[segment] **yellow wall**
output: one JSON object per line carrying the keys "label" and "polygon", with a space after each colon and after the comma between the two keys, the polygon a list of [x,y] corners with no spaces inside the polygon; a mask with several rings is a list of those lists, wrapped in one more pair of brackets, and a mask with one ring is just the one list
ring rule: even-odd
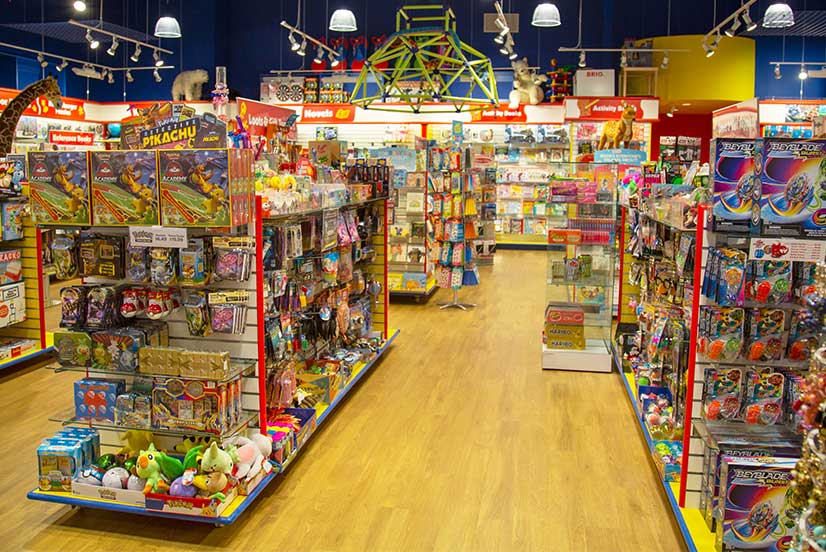
{"label": "yellow wall", "polygon": [[[727,104],[753,98],[755,89],[755,43],[753,39],[736,37],[730,38],[723,36],[715,55],[708,59],[702,49],[702,35],[681,35],[683,36],[653,37],[655,49],[670,48],[691,50],[687,52],[674,52],[669,55],[669,69],[659,69],[658,92],[661,106],[684,101],[719,103]],[[654,53],[654,63],[658,66],[662,61],[663,53]]]}

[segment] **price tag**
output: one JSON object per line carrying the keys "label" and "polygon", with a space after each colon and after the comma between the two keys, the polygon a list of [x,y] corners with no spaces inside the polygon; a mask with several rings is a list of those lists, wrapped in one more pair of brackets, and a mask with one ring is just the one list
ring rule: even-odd
{"label": "price tag", "polygon": [[809,240],[790,238],[768,238],[763,237],[752,239],[750,243],[749,259],[754,260],[783,261],[822,262],[826,261],[826,242],[818,240]]}
{"label": "price tag", "polygon": [[176,248],[182,249],[187,247],[188,240],[186,228],[171,228],[159,226],[141,227],[129,226],[130,246],[137,247],[153,247]]}

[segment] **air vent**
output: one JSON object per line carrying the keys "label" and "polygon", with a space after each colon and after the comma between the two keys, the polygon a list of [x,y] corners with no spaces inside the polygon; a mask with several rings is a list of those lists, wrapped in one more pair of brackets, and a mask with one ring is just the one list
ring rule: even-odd
{"label": "air vent", "polygon": [[[484,33],[498,33],[501,29],[496,25],[495,21],[497,17],[497,13],[484,13]],[[512,34],[515,34],[519,32],[519,13],[505,13],[504,15],[508,23],[509,28]]]}

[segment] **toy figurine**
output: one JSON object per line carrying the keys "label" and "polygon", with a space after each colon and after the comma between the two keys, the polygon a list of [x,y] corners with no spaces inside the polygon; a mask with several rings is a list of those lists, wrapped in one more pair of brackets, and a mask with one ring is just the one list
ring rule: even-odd
{"label": "toy figurine", "polygon": [[529,67],[527,57],[521,60],[517,60],[512,63],[514,74],[513,90],[509,93],[509,109],[517,109],[520,104],[526,104],[535,105],[540,103],[544,97],[544,93],[541,87],[542,84],[547,81],[547,76],[539,74]]}
{"label": "toy figurine", "polygon": [[183,466],[180,461],[172,457],[168,456],[164,453],[155,449],[154,445],[151,442],[147,450],[143,450],[137,460],[136,473],[137,476],[146,480],[146,484],[143,490],[143,494],[156,493],[159,491],[166,492],[169,490],[169,482],[174,480],[183,474]]}
{"label": "toy figurine", "polygon": [[608,121],[604,123],[601,137],[597,149],[601,150],[609,148],[619,148],[621,143],[628,147],[632,137],[633,131],[633,123],[636,117],[636,109],[631,105],[625,104],[623,110],[622,115],[620,119],[616,121]]}

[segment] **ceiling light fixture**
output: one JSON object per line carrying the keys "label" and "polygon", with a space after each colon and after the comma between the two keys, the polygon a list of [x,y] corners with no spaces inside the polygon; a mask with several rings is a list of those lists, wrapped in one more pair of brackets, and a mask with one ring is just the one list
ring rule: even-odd
{"label": "ceiling light fixture", "polygon": [[288,36],[288,39],[291,45],[291,51],[295,52],[296,51],[300,48],[300,44],[298,42],[295,38],[293,32],[291,31]]}
{"label": "ceiling light fixture", "polygon": [[335,32],[352,32],[357,30],[357,26],[356,19],[352,11],[348,9],[336,9],[333,13],[330,19],[328,29]]}
{"label": "ceiling light fixture", "polygon": [[136,63],[138,62],[142,51],[141,48],[140,44],[136,44],[134,52],[130,57],[131,60]]}
{"label": "ceiling light fixture", "polygon": [[306,39],[303,39],[301,43],[299,48],[296,53],[300,56],[305,56],[306,52]]}
{"label": "ceiling light fixture", "polygon": [[706,57],[709,58],[713,56],[716,52],[716,49],[711,47],[705,42],[704,43],[703,41],[702,46],[705,52]]}
{"label": "ceiling light fixture", "polygon": [[322,50],[317,48],[316,50],[316,54],[313,60],[313,63],[318,64],[319,64],[323,63],[324,59],[323,51]]}
{"label": "ceiling light fixture", "polygon": [[586,56],[586,52],[585,51],[581,51],[579,57],[578,67],[583,68],[587,66]]}
{"label": "ceiling light fixture", "polygon": [[327,55],[330,61],[331,67],[335,68],[336,67],[340,64],[340,60],[331,52]]}
{"label": "ceiling light fixture", "polygon": [[163,80],[162,79],[159,72],[157,68],[153,70],[153,74],[154,80],[158,83],[159,83]]}
{"label": "ceiling light fixture", "polygon": [[125,77],[127,82],[132,83],[134,80],[134,78],[130,70],[127,70],[125,73]]}
{"label": "ceiling light fixture", "polygon": [[660,67],[664,70],[668,69],[669,63],[669,57],[667,52],[665,53],[664,53],[662,61]]}
{"label": "ceiling light fixture", "polygon": [[156,49],[153,53],[154,64],[156,67],[160,67],[164,65],[164,61],[157,50]]}
{"label": "ceiling light fixture", "polygon": [[111,56],[114,56],[119,46],[119,41],[115,38],[114,37],[111,45],[107,50],[107,54]]}
{"label": "ceiling light fixture", "polygon": [[[302,56],[306,54],[306,48],[310,45],[316,46],[316,53],[315,60],[319,63],[323,62],[324,53],[327,53],[331,63],[331,67],[339,66],[338,53],[324,43],[285,21],[281,21],[280,25],[289,31],[288,39],[291,45],[291,50]],[[301,43],[296,39],[296,35],[301,38]]]}
{"label": "ceiling light fixture", "polygon": [[508,57],[511,61],[515,60],[518,58],[518,54],[514,51],[511,51],[511,52]]}
{"label": "ceiling light fixture", "polygon": [[673,118],[674,117],[674,113],[678,111],[677,107],[672,105],[666,114],[669,118]]}
{"label": "ceiling light fixture", "polygon": [[757,23],[752,20],[748,8],[743,12],[742,19],[746,27],[746,31],[750,32],[755,30],[758,26]]}
{"label": "ceiling light fixture", "polygon": [[85,1],[79,0],[78,0],[73,3],[74,10],[80,12],[85,12],[87,8]]}
{"label": "ceiling light fixture", "polygon": [[561,20],[558,8],[552,3],[539,3],[534,10],[531,25],[538,27],[555,27],[561,25]]}
{"label": "ceiling light fixture", "polygon": [[107,80],[108,84],[114,84],[114,76],[113,72],[109,71]]}
{"label": "ceiling light fixture", "polygon": [[67,62],[64,58],[60,64],[56,65],[55,69],[59,72],[66,68],[68,65],[68,60]]}
{"label": "ceiling light fixture", "polygon": [[42,53],[41,53],[37,55],[37,60],[42,68],[46,68],[48,66],[48,62],[45,58]]}
{"label": "ceiling light fixture", "polygon": [[624,68],[628,66],[627,58],[627,54],[624,50],[621,52],[620,59],[620,65],[623,69]]}
{"label": "ceiling light fixture", "polygon": [[495,44],[500,45],[504,44],[505,40],[505,35],[499,34],[497,34],[497,35],[493,40]]}
{"label": "ceiling light fixture", "polygon": [[767,8],[762,21],[762,26],[766,28],[786,28],[794,25],[794,14],[792,8],[786,3],[778,2],[771,5]]}
{"label": "ceiling light fixture", "polygon": [[724,33],[726,36],[731,38],[735,36],[737,31],[741,25],[741,22],[739,18],[735,18],[731,26],[724,31]]}
{"label": "ceiling light fixture", "polygon": [[779,81],[782,77],[781,68],[780,69],[780,64],[776,64],[775,66],[774,73],[774,78]]}
{"label": "ceiling light fixture", "polygon": [[176,18],[168,16],[159,17],[155,27],[154,36],[158,38],[182,38],[180,25]]}
{"label": "ceiling light fixture", "polygon": [[90,30],[88,28],[85,37],[91,49],[96,49],[100,46],[100,42],[93,37]]}
{"label": "ceiling light fixture", "polygon": [[808,72],[805,65],[801,65],[799,75],[798,73],[798,78],[801,80],[805,80],[809,77]]}

